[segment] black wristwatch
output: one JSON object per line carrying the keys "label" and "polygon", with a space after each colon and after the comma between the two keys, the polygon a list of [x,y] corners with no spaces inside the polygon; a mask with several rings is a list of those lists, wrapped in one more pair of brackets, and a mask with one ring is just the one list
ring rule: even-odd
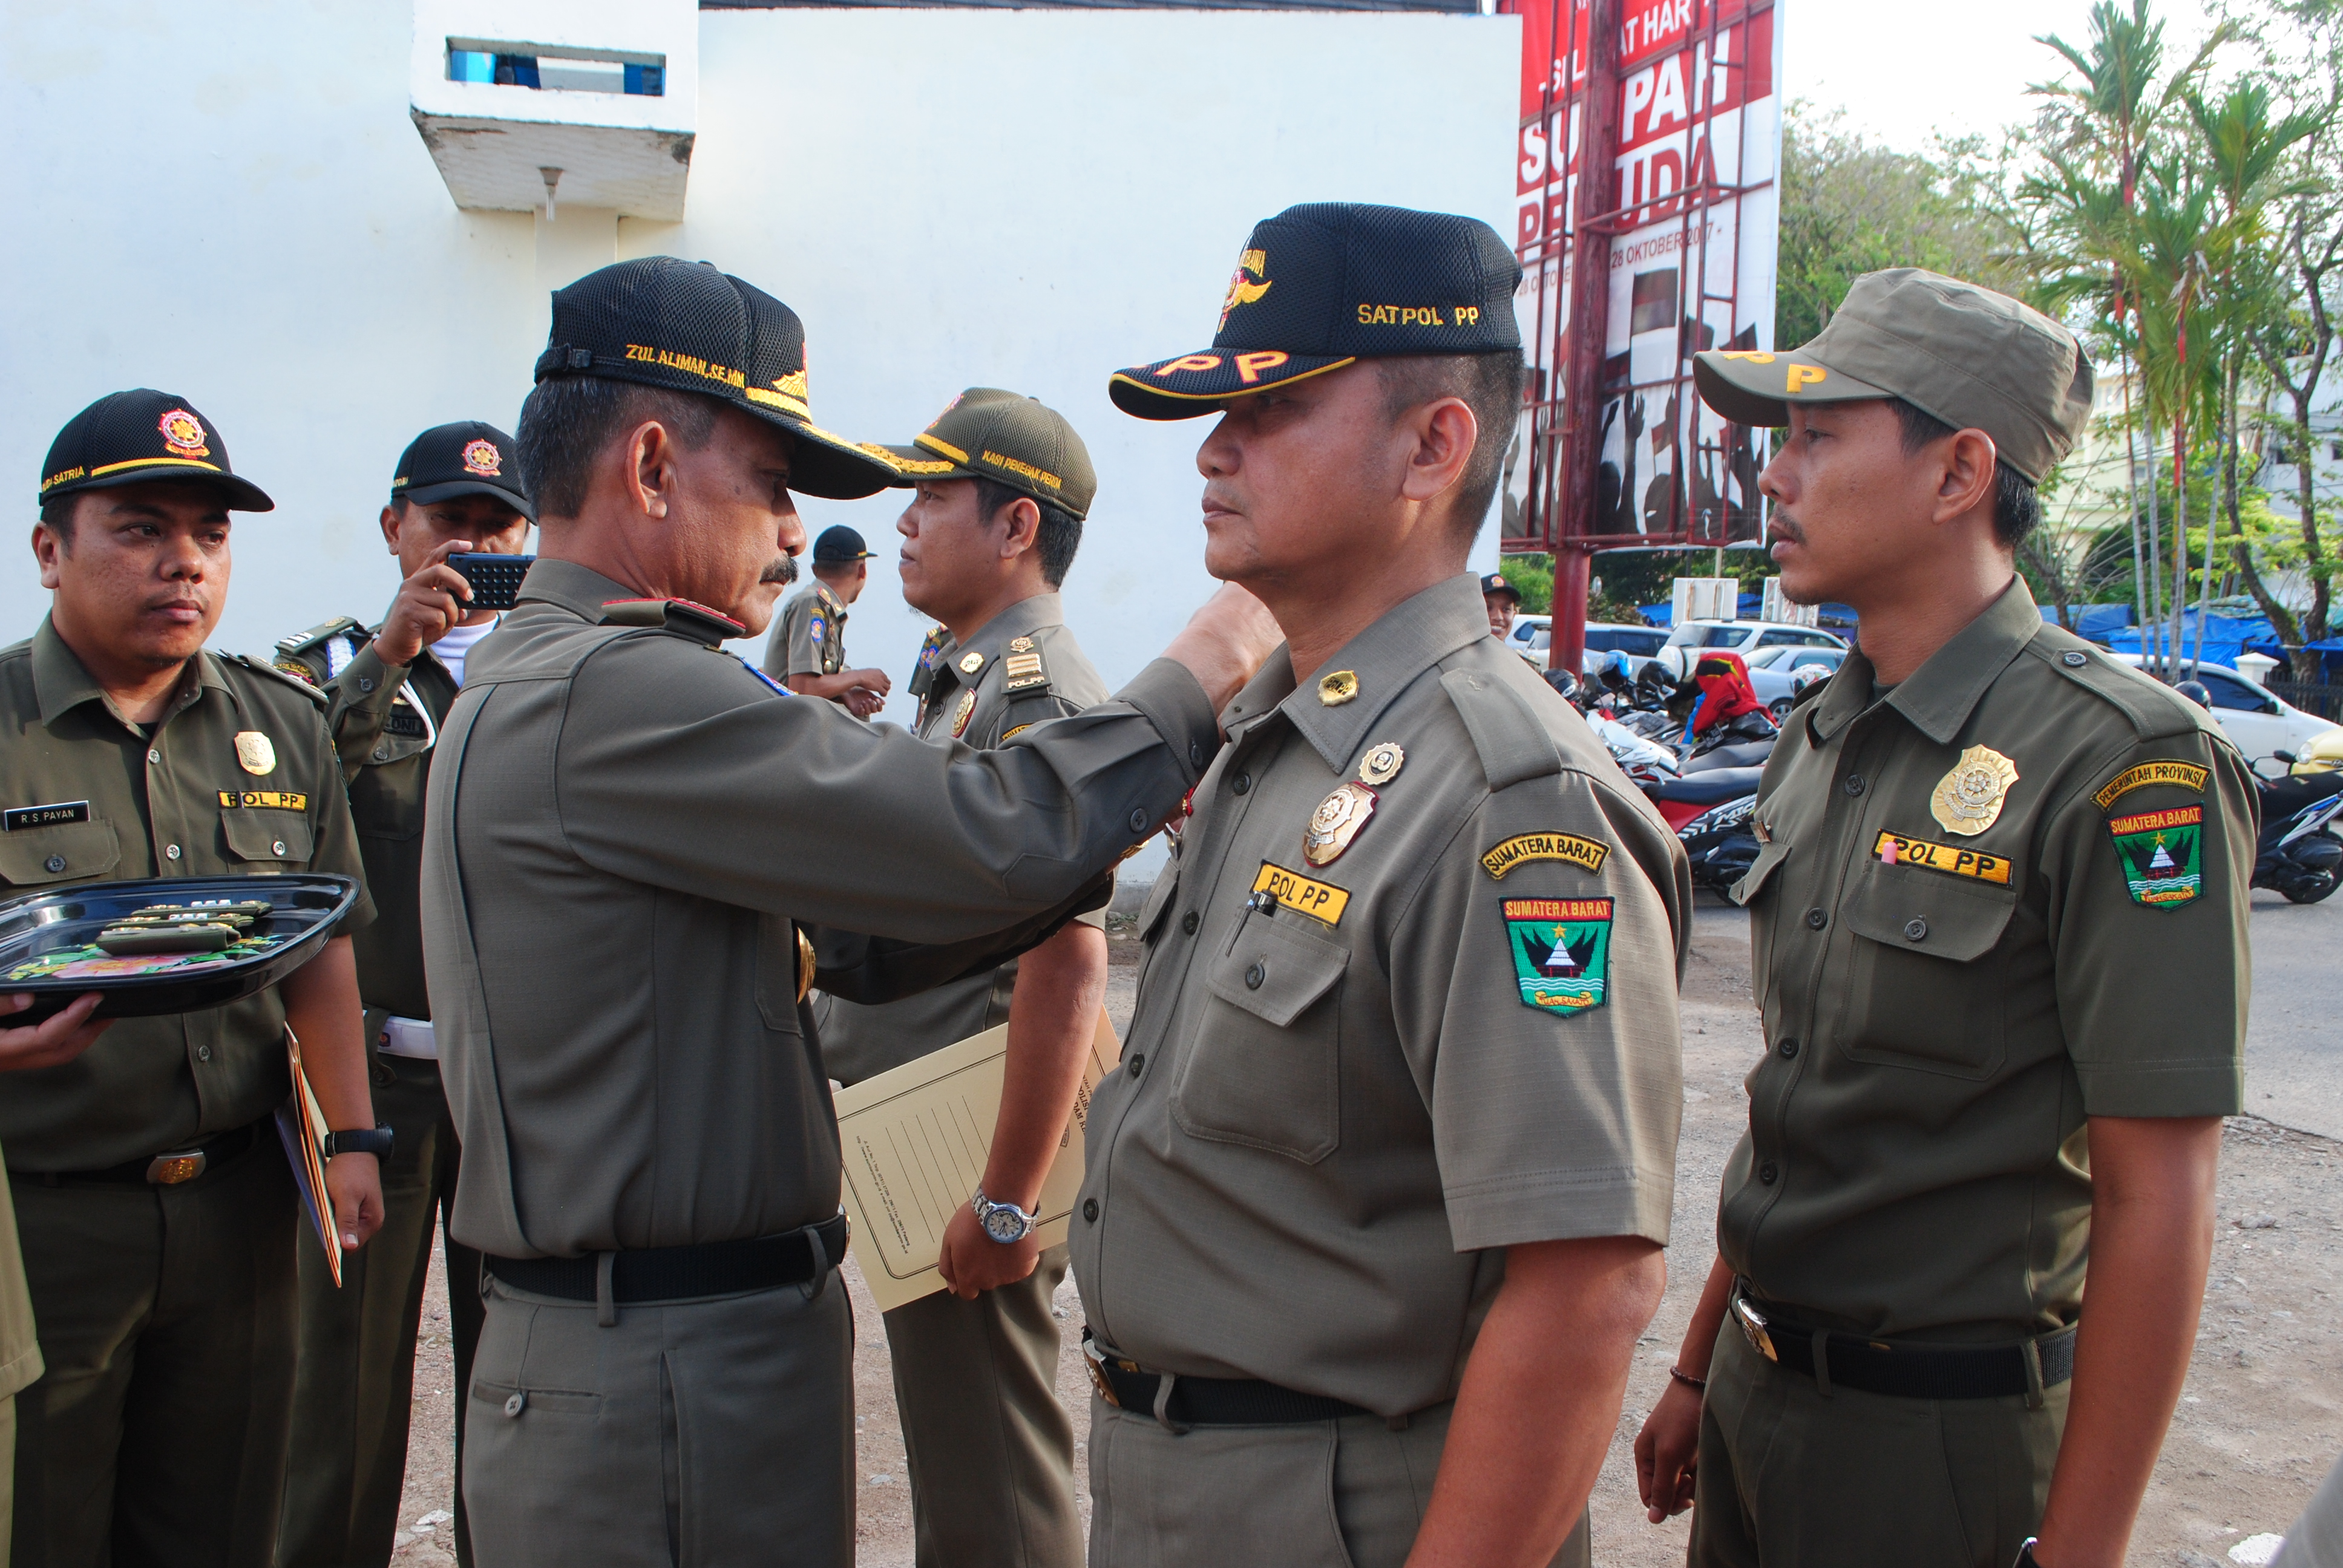
{"label": "black wristwatch", "polygon": [[376,1155],[379,1161],[387,1161],[392,1155],[395,1145],[395,1133],[388,1125],[378,1125],[372,1129],[327,1132],[323,1141],[321,1153],[327,1160],[344,1153],[367,1153]]}
{"label": "black wristwatch", "polygon": [[2012,1568],[2038,1568],[2033,1549],[2037,1543],[2037,1538],[2030,1537],[2022,1543]]}

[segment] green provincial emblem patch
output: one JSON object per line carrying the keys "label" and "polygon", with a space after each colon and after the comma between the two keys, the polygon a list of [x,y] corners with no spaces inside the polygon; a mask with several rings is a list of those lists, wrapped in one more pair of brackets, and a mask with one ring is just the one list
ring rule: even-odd
{"label": "green provincial emblem patch", "polygon": [[2203,807],[2190,806],[2111,818],[2107,823],[2126,875],[2127,890],[2135,901],[2148,908],[2173,908],[2193,901],[2199,896]]}
{"label": "green provincial emblem patch", "polygon": [[1614,902],[1609,897],[1581,900],[1506,899],[1502,903],[1523,1004],[1538,1011],[1574,1014],[1603,1005],[1606,999],[1608,956]]}

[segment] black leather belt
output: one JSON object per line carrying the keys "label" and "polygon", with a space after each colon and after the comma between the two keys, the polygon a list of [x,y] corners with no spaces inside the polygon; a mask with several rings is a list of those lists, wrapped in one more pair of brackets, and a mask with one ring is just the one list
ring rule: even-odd
{"label": "black leather belt", "polygon": [[[819,1224],[778,1235],[693,1245],[618,1251],[611,1254],[610,1298],[615,1303],[632,1304],[734,1294],[805,1282],[839,1265],[847,1254],[848,1221],[842,1213]],[[489,1255],[484,1259],[488,1272],[502,1282],[533,1293],[578,1302],[597,1302],[601,1253],[575,1258],[511,1259]],[[821,1260],[817,1267],[813,1238],[819,1238]]]}
{"label": "black leather belt", "polygon": [[[1180,1425],[1257,1425],[1302,1423],[1368,1413],[1363,1408],[1333,1398],[1298,1392],[1260,1380],[1177,1376],[1161,1416]],[[1138,1413],[1154,1415],[1163,1376],[1139,1369],[1136,1363],[1102,1352],[1086,1329],[1082,1347],[1095,1390],[1109,1404]]]}
{"label": "black leather belt", "polygon": [[1777,1308],[1736,1290],[1731,1307],[1734,1322],[1755,1352],[1790,1372],[1815,1379],[1818,1384],[1898,1397],[1939,1400],[1994,1398],[2027,1394],[2068,1382],[2073,1373],[2075,1330],[2071,1327],[2020,1343],[1976,1347],[1888,1343],[1835,1331],[1820,1330],[1795,1319],[1795,1308]]}
{"label": "black leather belt", "polygon": [[121,1185],[176,1185],[190,1181],[247,1153],[273,1126],[273,1119],[266,1118],[199,1143],[96,1171],[53,1172],[10,1171],[11,1180],[33,1181],[50,1188],[70,1183]]}

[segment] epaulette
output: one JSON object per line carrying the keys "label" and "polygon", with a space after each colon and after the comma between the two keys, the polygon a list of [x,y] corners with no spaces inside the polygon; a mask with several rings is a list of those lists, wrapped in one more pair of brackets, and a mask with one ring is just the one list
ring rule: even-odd
{"label": "epaulette", "polygon": [[677,632],[713,648],[725,640],[748,635],[746,626],[706,606],[678,598],[645,598],[605,601],[599,624],[660,628]]}
{"label": "epaulette", "polygon": [[330,640],[334,636],[347,632],[358,634],[362,641],[366,628],[363,622],[344,615],[307,630],[277,640],[276,646],[280,651],[297,654],[317,647]]}
{"label": "epaulette", "polygon": [[310,681],[297,676],[267,660],[239,653],[220,655],[225,660],[281,682],[300,693],[322,709],[330,707],[330,697]]}
{"label": "epaulette", "polygon": [[2197,730],[2222,735],[2209,714],[2141,671],[2109,659],[2101,650],[2072,634],[2046,624],[2027,644],[2026,651],[2123,713],[2141,741]]}
{"label": "epaulette", "polygon": [[1048,689],[1051,683],[1043,662],[1037,639],[1029,634],[1011,638],[1007,647],[1003,665],[1005,693],[1016,695],[1031,695]]}
{"label": "epaulette", "polygon": [[1478,753],[1490,789],[1494,793],[1528,779],[1562,772],[1563,759],[1559,748],[1548,731],[1546,720],[1524,697],[1491,673],[1453,668],[1441,676],[1441,684],[1463,722]]}

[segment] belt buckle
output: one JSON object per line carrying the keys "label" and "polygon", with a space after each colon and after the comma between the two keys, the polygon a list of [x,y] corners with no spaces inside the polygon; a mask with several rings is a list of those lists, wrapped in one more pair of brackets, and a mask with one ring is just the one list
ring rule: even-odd
{"label": "belt buckle", "polygon": [[[1106,1358],[1094,1341],[1086,1334],[1081,1344],[1085,1365],[1094,1390],[1106,1403],[1116,1409],[1124,1408],[1105,1370]],[[1139,1370],[1134,1363],[1125,1362],[1121,1363],[1123,1370],[1133,1372]]]}
{"label": "belt buckle", "polygon": [[151,1160],[146,1173],[146,1182],[158,1185],[176,1185],[191,1181],[203,1173],[207,1165],[207,1155],[201,1150],[158,1154]]}
{"label": "belt buckle", "polygon": [[1743,1297],[1736,1294],[1731,1304],[1735,1322],[1752,1349],[1770,1362],[1779,1362],[1779,1358],[1770,1336],[1767,1320]]}

